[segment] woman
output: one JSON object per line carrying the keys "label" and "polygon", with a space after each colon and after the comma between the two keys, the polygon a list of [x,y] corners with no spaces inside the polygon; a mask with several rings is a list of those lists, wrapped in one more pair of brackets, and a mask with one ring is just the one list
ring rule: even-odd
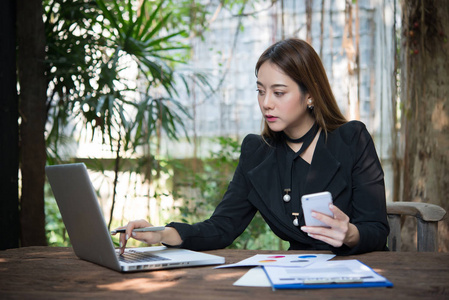
{"label": "woman", "polygon": [[[197,250],[207,250],[223,248],[231,244],[245,229],[258,210],[274,233],[282,239],[290,242],[290,249],[313,250],[330,250],[339,255],[348,255],[386,249],[386,241],[389,231],[386,213],[385,191],[383,173],[373,142],[364,124],[358,121],[347,122],[337,106],[324,69],[318,56],[311,46],[299,39],[288,39],[272,45],[260,57],[256,66],[257,88],[259,105],[265,121],[262,136],[249,134],[242,143],[239,163],[228,189],[210,219],[192,225],[173,222],[167,225],[165,231],[146,233],[131,232],[135,228],[151,226],[146,220],[132,221],[126,227],[126,234],[121,234],[120,241],[123,250],[129,237],[151,244],[162,242],[167,245]],[[305,225],[300,201],[301,195],[329,191],[334,199],[330,208],[334,217],[314,212],[314,217],[329,226],[323,227]]]}

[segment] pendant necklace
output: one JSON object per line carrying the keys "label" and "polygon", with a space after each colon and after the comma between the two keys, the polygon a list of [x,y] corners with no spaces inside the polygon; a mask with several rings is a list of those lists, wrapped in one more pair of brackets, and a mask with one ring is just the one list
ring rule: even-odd
{"label": "pendant necklace", "polygon": [[[287,156],[287,163],[286,174],[284,179],[287,186],[284,190],[283,201],[286,203],[290,202],[292,198],[290,194],[292,190],[292,176],[293,166],[294,160],[300,156],[310,145],[315,137],[318,130],[318,126],[316,121],[309,131],[303,136],[297,139],[293,139],[289,137],[284,133],[285,140],[294,143],[303,143],[299,151],[292,156]],[[296,226],[299,226],[299,219],[298,221],[299,212],[294,212],[291,214],[295,217],[292,223]]]}

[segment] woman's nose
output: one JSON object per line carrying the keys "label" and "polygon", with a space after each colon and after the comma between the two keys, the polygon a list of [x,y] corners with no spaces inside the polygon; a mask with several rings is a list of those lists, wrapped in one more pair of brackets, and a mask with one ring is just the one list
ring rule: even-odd
{"label": "woman's nose", "polygon": [[271,95],[267,93],[264,97],[263,101],[262,105],[263,103],[263,108],[266,109],[272,109],[274,104],[274,101],[273,103]]}

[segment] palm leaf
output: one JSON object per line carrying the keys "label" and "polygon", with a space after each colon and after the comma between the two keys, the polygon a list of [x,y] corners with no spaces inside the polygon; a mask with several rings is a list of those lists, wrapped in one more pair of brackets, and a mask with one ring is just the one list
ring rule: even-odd
{"label": "palm leaf", "polygon": [[[139,40],[145,40],[145,34],[146,34],[156,18],[157,14],[160,10],[162,6],[163,2],[164,1],[160,1],[156,8],[150,16],[145,24],[144,28],[140,31],[140,33],[136,38]],[[141,9],[144,10],[146,1],[143,2],[142,5]],[[142,14],[140,15],[143,19],[144,14],[140,13]]]}

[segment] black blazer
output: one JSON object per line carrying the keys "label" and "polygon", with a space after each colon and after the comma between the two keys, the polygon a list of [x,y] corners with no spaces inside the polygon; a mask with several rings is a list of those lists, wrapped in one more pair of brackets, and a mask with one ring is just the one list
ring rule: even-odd
{"label": "black blazer", "polygon": [[[332,194],[335,205],[348,215],[351,222],[359,229],[360,241],[353,249],[346,246],[336,248],[310,237],[292,224],[291,217],[285,210],[285,205],[282,200],[283,190],[281,186],[276,155],[277,148],[266,144],[259,135],[249,134],[242,143],[239,164],[223,198],[210,219],[193,225],[173,222],[167,225],[177,229],[183,240],[181,247],[196,250],[207,250],[223,248],[229,245],[245,230],[257,211],[259,211],[274,233],[282,239],[290,242],[290,249],[315,250],[330,250],[339,255],[348,255],[386,249],[386,241],[389,231],[386,210],[384,175],[371,137],[364,124],[358,121],[350,121],[327,135],[323,131],[318,140],[307,177],[304,194],[327,191]],[[299,224],[305,224],[302,215]]]}

